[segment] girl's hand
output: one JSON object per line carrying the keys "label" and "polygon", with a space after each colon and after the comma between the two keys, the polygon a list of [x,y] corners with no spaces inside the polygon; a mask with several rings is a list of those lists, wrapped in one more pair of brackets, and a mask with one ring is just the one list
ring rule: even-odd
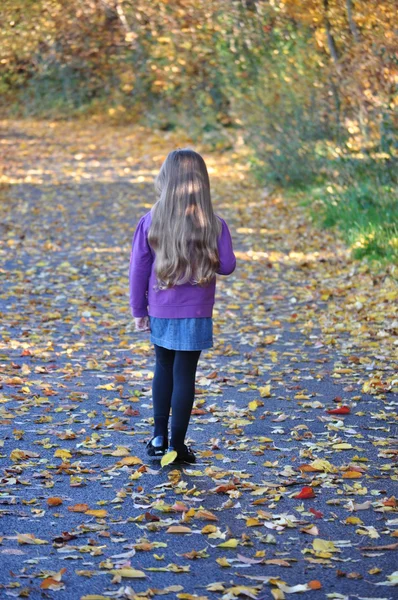
{"label": "girl's hand", "polygon": [[135,330],[138,331],[150,331],[149,321],[149,317],[144,317],[134,318],[135,324]]}

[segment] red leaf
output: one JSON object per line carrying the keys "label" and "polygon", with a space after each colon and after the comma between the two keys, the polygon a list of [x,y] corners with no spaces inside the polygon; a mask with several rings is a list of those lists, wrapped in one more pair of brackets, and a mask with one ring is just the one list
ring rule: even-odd
{"label": "red leaf", "polygon": [[322,518],[324,516],[322,512],[312,508],[310,508],[309,511],[310,512],[317,518]]}
{"label": "red leaf", "polygon": [[344,405],[335,409],[331,409],[327,410],[327,413],[330,414],[349,414],[351,411],[349,406]]}
{"label": "red leaf", "polygon": [[304,486],[300,492],[294,496],[294,498],[301,499],[307,499],[314,498],[315,494],[312,487],[306,486]]}
{"label": "red leaf", "polygon": [[148,510],[145,514],[145,518],[147,521],[154,522],[160,521],[160,519],[158,516],[151,514]]}

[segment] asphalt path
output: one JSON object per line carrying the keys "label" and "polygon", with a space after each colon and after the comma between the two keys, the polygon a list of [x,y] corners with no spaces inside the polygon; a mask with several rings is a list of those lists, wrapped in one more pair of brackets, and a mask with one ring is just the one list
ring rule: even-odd
{"label": "asphalt path", "polygon": [[[341,246],[319,248],[319,240],[308,236],[297,251],[307,253],[307,259],[296,260],[284,232],[260,233],[250,209],[222,198],[223,185],[233,191],[235,182],[215,178],[215,206],[231,227],[239,264],[233,276],[218,279],[214,349],[203,352],[198,366],[196,410],[191,419],[188,441],[197,453],[197,464],[160,466],[145,455],[145,444],[152,432],[151,381],[154,357],[148,334],[135,334],[129,312],[127,281],[129,250],[135,224],[154,199],[150,175],[138,183],[113,171],[104,181],[17,182],[9,192],[3,237],[0,306],[2,325],[0,356],[1,495],[0,598],[76,600],[96,594],[111,598],[170,598],[279,598],[294,592],[291,587],[320,581],[301,591],[314,600],[329,598],[397,598],[394,586],[382,585],[397,568],[397,551],[378,548],[396,544],[396,515],[391,497],[397,494],[393,447],[396,440],[396,395],[364,393],[363,384],[380,349],[365,345],[363,352],[344,321],[324,324],[328,300],[322,291],[342,260]],[[299,469],[317,459],[329,461],[334,471]],[[145,579],[114,576],[123,567],[143,571]],[[332,416],[325,410],[349,404],[351,414]],[[312,486],[314,498],[293,498],[305,486]],[[256,194],[253,185],[236,183],[236,191]],[[270,221],[280,208],[262,201]],[[394,367],[391,357],[383,357],[383,369],[388,376]],[[314,539],[332,542],[332,547],[314,550]],[[173,525],[189,527],[189,533],[166,532]],[[85,513],[68,510],[78,504],[87,504]],[[61,498],[62,504],[50,507],[48,498]],[[236,540],[236,547],[218,547],[227,540]],[[316,248],[327,258],[312,260]],[[86,510],[106,510],[104,518]],[[296,240],[305,222],[296,223]],[[357,478],[345,478],[343,473],[356,471]],[[125,457],[137,457],[136,464],[129,464]],[[351,276],[348,268],[339,283]],[[211,511],[214,521],[200,510]]]}

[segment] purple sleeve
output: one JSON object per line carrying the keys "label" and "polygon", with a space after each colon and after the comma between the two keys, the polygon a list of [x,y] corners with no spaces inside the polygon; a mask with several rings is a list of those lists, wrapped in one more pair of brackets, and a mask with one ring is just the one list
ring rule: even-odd
{"label": "purple sleeve", "polygon": [[153,256],[148,242],[144,224],[144,217],[142,217],[138,224],[133,238],[132,247],[130,258],[129,277],[130,303],[131,313],[133,317],[141,317],[148,316],[147,303],[147,296],[148,284],[152,268]]}
{"label": "purple sleeve", "polygon": [[235,270],[236,266],[236,258],[233,251],[231,235],[228,227],[225,221],[220,218],[222,225],[222,229],[221,234],[218,241],[218,248],[220,263],[217,273],[223,275],[229,275]]}

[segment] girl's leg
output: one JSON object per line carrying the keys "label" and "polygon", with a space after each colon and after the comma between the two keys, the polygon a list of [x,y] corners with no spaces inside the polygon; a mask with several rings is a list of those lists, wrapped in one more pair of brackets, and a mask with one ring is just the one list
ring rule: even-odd
{"label": "girl's leg", "polygon": [[185,437],[189,422],[194,399],[196,370],[201,351],[175,351],[175,355],[173,373],[173,389],[171,405],[172,406],[171,437],[170,446],[178,450],[183,448]]}
{"label": "girl's leg", "polygon": [[173,387],[173,368],[175,357],[175,351],[171,350],[155,345],[155,351],[156,359],[154,375],[152,386],[153,405],[154,415],[154,437],[159,436],[164,436],[167,440],[168,434],[168,425]]}

